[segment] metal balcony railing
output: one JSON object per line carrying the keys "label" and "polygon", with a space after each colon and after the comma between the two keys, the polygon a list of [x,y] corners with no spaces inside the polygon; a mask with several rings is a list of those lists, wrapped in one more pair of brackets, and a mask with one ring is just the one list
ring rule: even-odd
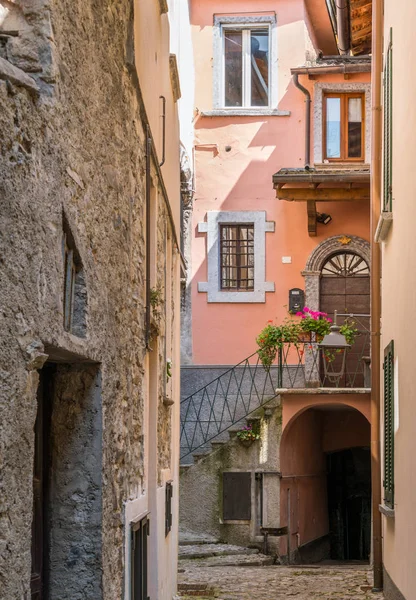
{"label": "metal balcony railing", "polygon": [[370,388],[370,333],[367,328],[361,327],[354,344],[347,354],[344,374],[335,380],[326,376],[323,366],[324,357],[315,341],[298,342],[298,344],[284,343],[278,351],[274,365],[264,368],[256,352],[226,371],[212,381],[181,401],[181,460],[199,449],[208,449],[208,445],[212,440],[221,439],[221,434],[240,422],[260,407],[277,396],[282,389],[316,388],[317,395],[320,388]]}

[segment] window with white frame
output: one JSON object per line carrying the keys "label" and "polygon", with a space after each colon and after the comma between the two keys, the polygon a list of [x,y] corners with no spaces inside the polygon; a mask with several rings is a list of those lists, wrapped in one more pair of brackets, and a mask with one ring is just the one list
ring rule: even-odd
{"label": "window with white frame", "polygon": [[213,50],[214,67],[213,72],[214,110],[225,110],[230,113],[249,111],[270,111],[277,112],[277,27],[275,15],[250,16],[222,16],[214,16],[214,26],[213,33],[214,45]]}
{"label": "window with white frame", "polygon": [[274,222],[266,221],[266,211],[208,211],[206,222],[199,223],[198,228],[199,233],[207,233],[207,282],[198,282],[198,291],[207,293],[207,302],[223,302],[236,303],[265,302],[265,292],[274,292],[274,283],[265,281],[265,250],[266,232],[274,232]]}
{"label": "window with white frame", "polygon": [[269,107],[270,101],[269,87],[270,75],[270,45],[269,24],[254,27],[236,26],[232,27],[224,25],[222,30],[223,46],[223,107]]}

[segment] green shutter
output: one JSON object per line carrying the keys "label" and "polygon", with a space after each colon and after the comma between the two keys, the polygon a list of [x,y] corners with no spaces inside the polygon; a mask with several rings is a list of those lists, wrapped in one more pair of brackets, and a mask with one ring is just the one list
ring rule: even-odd
{"label": "green shutter", "polygon": [[384,122],[383,126],[384,140],[383,169],[383,211],[392,212],[392,65],[392,30],[390,27],[390,34],[389,43],[386,56],[384,70]]}
{"label": "green shutter", "polygon": [[385,348],[384,355],[384,362],[383,366],[384,372],[384,501],[387,506],[394,508],[394,345],[393,341]]}

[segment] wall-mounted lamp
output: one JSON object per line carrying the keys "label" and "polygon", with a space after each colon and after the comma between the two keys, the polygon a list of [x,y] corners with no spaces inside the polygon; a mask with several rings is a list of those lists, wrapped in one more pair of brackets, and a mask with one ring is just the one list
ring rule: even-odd
{"label": "wall-mounted lamp", "polygon": [[332,220],[332,219],[331,215],[324,213],[316,213],[316,219],[318,223],[325,224],[325,225],[331,222]]}

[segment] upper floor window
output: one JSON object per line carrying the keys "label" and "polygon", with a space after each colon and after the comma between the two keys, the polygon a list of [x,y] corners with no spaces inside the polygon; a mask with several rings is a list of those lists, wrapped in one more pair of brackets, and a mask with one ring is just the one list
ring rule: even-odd
{"label": "upper floor window", "polygon": [[260,107],[270,107],[270,44],[269,25],[253,27],[239,26],[223,27],[223,106],[228,107],[241,107],[245,108]]}
{"label": "upper floor window", "polygon": [[323,158],[330,161],[364,161],[365,153],[365,144],[364,140],[365,132],[365,113],[364,111],[365,101],[363,93],[327,93],[324,97],[324,115]]}
{"label": "upper floor window", "polygon": [[254,224],[235,225],[221,224],[220,229],[221,290],[253,290],[254,286]]}

